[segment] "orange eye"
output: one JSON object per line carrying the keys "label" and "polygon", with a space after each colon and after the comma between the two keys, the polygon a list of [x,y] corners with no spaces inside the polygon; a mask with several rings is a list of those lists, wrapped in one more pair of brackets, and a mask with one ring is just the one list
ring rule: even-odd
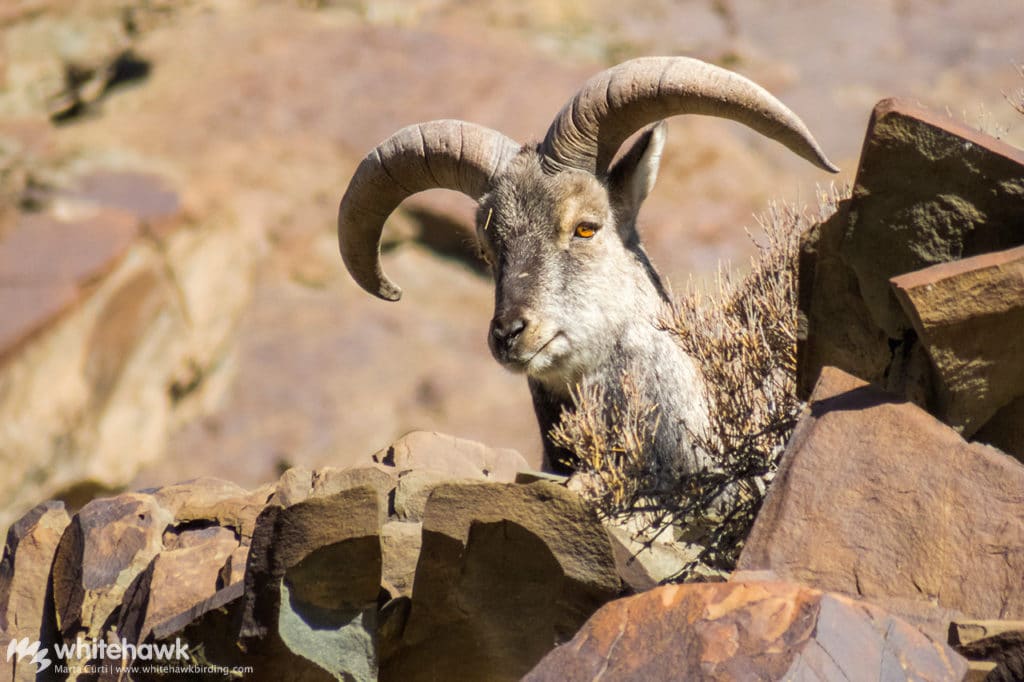
{"label": "orange eye", "polygon": [[590,223],[579,223],[576,227],[574,233],[576,237],[587,239],[592,238],[596,233],[599,227]]}

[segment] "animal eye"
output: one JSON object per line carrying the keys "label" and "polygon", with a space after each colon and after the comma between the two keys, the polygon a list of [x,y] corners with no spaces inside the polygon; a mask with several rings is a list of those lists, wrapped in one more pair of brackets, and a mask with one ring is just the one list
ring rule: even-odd
{"label": "animal eye", "polygon": [[575,227],[574,236],[585,239],[589,239],[593,237],[599,229],[599,226],[595,224],[587,222],[581,222]]}

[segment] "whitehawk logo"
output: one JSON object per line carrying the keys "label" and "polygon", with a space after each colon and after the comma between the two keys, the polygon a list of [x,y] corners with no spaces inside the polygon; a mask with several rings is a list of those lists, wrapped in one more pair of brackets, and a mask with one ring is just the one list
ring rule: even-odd
{"label": "whitehawk logo", "polygon": [[37,665],[37,673],[43,671],[51,665],[52,661],[46,657],[48,652],[46,648],[40,649],[40,641],[30,642],[26,636],[20,640],[12,639],[9,643],[7,650],[7,661],[10,662],[16,657],[16,661],[20,661],[24,658],[31,656],[31,662]]}

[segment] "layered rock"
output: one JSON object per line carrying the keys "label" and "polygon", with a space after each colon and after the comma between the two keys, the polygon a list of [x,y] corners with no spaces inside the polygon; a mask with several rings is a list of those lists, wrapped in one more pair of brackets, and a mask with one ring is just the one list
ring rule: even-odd
{"label": "layered rock", "polygon": [[968,437],[977,433],[1013,453],[1024,454],[1024,441],[1016,425],[1024,383],[1018,367],[1014,336],[1002,332],[1019,326],[1021,287],[1014,248],[1024,242],[1024,151],[901,100],[884,100],[876,106],[869,126],[851,199],[829,220],[810,231],[803,240],[800,273],[800,309],[803,320],[798,349],[798,387],[803,396],[808,395],[822,368],[831,364],[924,406]]}

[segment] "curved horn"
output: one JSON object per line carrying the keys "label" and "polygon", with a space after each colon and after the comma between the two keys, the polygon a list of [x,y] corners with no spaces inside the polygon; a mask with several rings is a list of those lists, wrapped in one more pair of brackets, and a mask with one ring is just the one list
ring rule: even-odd
{"label": "curved horn", "polygon": [[395,301],[401,297],[401,289],[384,274],[380,261],[380,239],[385,221],[402,200],[415,193],[434,188],[458,190],[477,200],[486,192],[495,173],[520,149],[520,145],[495,130],[457,120],[437,120],[406,127],[379,144],[358,166],[340,203],[338,217],[338,238],[341,255],[350,274],[363,289],[383,299]]}
{"label": "curved horn", "polygon": [[744,124],[762,134],[781,143],[797,154],[824,169],[834,172],[839,171],[826,157],[802,121],[775,97],[745,77],[696,59],[681,57],[649,57],[630,60],[609,69],[590,79],[559,113],[549,129],[541,148],[545,170],[550,173],[570,168],[589,171],[597,175],[605,174],[618,148],[631,134],[648,124],[674,115],[692,113],[728,118]]}

